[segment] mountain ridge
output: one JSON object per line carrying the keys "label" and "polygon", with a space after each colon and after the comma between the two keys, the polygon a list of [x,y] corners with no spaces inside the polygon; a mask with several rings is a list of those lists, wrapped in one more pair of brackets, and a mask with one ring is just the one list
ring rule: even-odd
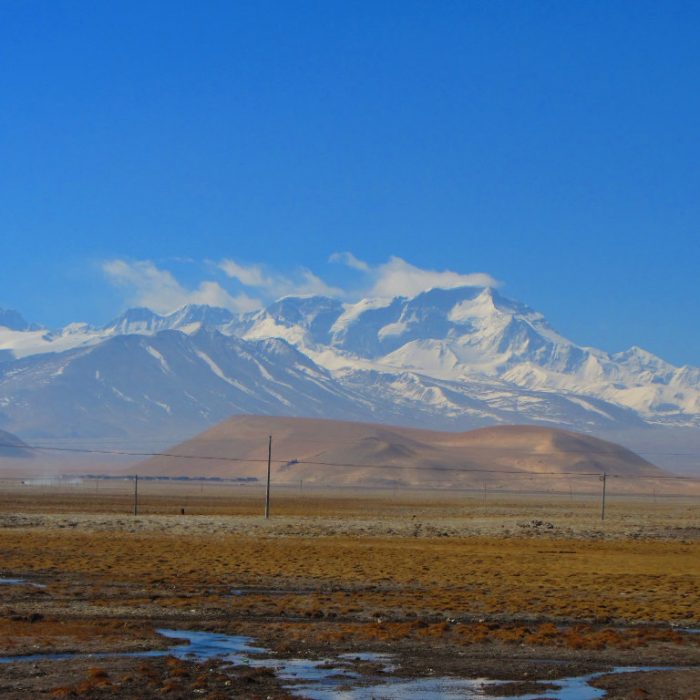
{"label": "mountain ridge", "polygon": [[266,414],[324,416],[458,430],[507,423],[543,424],[588,432],[663,427],[693,430],[700,427],[700,368],[677,367],[636,346],[615,354],[577,345],[557,333],[540,313],[485,286],[428,290],[410,298],[364,299],[350,304],[326,296],[285,297],[262,309],[240,314],[207,305],[187,305],[165,316],[144,308],[131,309],[100,328],[76,322],[54,332],[27,326],[24,331],[0,326],[0,427],[30,437],[94,437],[195,432],[231,414],[259,412]]}
{"label": "mountain ridge", "polygon": [[0,458],[28,458],[32,456],[32,452],[30,447],[25,442],[15,435],[4,430],[0,430]]}

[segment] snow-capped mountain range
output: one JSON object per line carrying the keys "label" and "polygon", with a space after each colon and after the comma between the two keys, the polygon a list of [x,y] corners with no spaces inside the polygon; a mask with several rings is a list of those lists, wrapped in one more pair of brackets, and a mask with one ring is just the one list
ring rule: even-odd
{"label": "snow-capped mountain range", "polygon": [[700,427],[700,368],[676,367],[637,347],[615,354],[577,345],[559,335],[539,313],[488,288],[466,287],[426,291],[412,298],[366,299],[350,304],[328,297],[286,297],[259,311],[243,314],[206,306],[186,306],[165,317],[145,308],[131,309],[102,328],[76,323],[52,332],[27,323],[18,313],[0,310],[0,427],[27,438],[72,438],[193,433],[234,413],[318,416],[394,423],[459,430],[497,423],[538,423],[589,431],[649,426]]}

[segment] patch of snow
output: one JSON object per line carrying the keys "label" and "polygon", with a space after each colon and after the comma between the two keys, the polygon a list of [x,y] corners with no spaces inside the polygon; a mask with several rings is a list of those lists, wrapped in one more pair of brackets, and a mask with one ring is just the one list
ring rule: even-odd
{"label": "patch of snow", "polygon": [[581,398],[576,396],[567,395],[566,397],[568,401],[575,404],[580,406],[586,410],[600,415],[605,418],[609,420],[614,420],[612,416],[608,413],[602,410],[597,407],[592,403]]}
{"label": "patch of snow", "polygon": [[111,391],[119,398],[124,401],[131,403],[135,403],[134,399],[124,394],[114,387],[111,387]]}
{"label": "patch of snow", "polygon": [[381,341],[388,337],[399,336],[405,332],[408,328],[406,321],[399,321],[394,323],[388,324],[381,328],[378,332],[378,336]]}
{"label": "patch of snow", "polygon": [[184,324],[177,327],[177,330],[184,333],[188,335],[192,335],[203,327],[203,324],[200,322],[191,322],[193,323]]}
{"label": "patch of snow", "polygon": [[263,379],[270,381],[274,381],[274,379],[268,371],[261,362],[254,358],[252,358],[254,363],[258,369]]}
{"label": "patch of snow", "polygon": [[157,350],[150,345],[146,345],[145,348],[147,353],[153,357],[157,360],[162,370],[166,374],[171,374],[172,370],[162,354]]}
{"label": "patch of snow", "polygon": [[340,333],[357,320],[365,311],[388,308],[393,301],[385,298],[371,298],[361,300],[355,303],[344,305],[344,311],[335,321],[330,330],[331,334],[335,335]]}
{"label": "patch of snow", "polygon": [[172,408],[167,404],[156,400],[147,395],[143,395],[145,399],[158,406],[162,409],[168,414],[172,414]]}
{"label": "patch of snow", "polygon": [[286,341],[292,345],[304,347],[307,343],[307,335],[305,330],[298,326],[287,326],[277,323],[273,317],[266,316],[254,324],[242,337],[246,340],[260,340],[270,338],[280,338]]}
{"label": "patch of snow", "polygon": [[241,383],[227,376],[211,357],[202,351],[197,349],[195,352],[198,357],[208,366],[215,375],[227,383],[245,393],[251,395],[254,393],[247,387]]}

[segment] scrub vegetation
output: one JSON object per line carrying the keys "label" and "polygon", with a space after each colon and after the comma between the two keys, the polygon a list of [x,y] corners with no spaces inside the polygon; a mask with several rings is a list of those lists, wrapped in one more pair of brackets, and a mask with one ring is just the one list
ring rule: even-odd
{"label": "scrub vegetation", "polygon": [[[258,515],[181,514],[176,496],[160,504],[172,514],[114,514],[109,498],[101,512],[65,513],[66,498],[41,495],[33,513],[0,512],[0,576],[22,578],[25,583],[0,586],[0,656],[64,651],[105,652],[164,649],[172,644],[155,633],[159,626],[249,635],[279,654],[310,656],[366,650],[389,652],[397,657],[399,673],[420,674],[430,667],[446,674],[518,678],[544,672],[548,658],[561,662],[548,676],[621,664],[696,665],[700,659],[700,636],[683,630],[700,626],[700,547],[690,507],[620,503],[605,523],[596,522],[592,503],[573,510],[570,504],[549,502],[546,521],[532,516],[531,504],[494,500],[488,504],[407,500],[374,499],[377,516],[351,498],[316,499],[312,516],[294,515],[310,503],[288,495],[274,504],[279,514],[266,521]],[[100,663],[43,664],[51,669],[26,687],[63,697],[87,697],[143,691],[189,697],[193,694],[253,697],[252,688],[274,698],[287,694],[272,673],[244,681],[242,671],[231,671],[229,687],[215,674],[206,688],[196,664],[158,660],[100,659]],[[8,697],[25,697],[11,680],[15,663],[0,668],[0,683]],[[503,658],[519,661],[504,669]],[[245,498],[240,510],[251,508]]]}

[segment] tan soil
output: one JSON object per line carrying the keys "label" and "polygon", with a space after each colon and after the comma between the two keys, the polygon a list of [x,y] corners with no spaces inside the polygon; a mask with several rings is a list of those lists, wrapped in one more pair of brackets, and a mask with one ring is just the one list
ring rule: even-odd
{"label": "tan soil", "polygon": [[[622,665],[700,665],[700,635],[685,634],[673,628],[700,626],[700,542],[696,510],[690,505],[616,502],[604,524],[595,520],[595,503],[518,500],[479,502],[375,498],[361,502],[346,496],[276,494],[272,520],[245,514],[260,505],[256,494],[244,494],[238,499],[189,494],[188,512],[207,511],[211,514],[178,514],[183,491],[145,495],[143,506],[162,513],[135,516],[112,512],[114,500],[91,496],[90,512],[78,512],[83,494],[35,494],[30,513],[12,508],[11,493],[0,499],[0,576],[27,578],[25,586],[0,586],[0,655],[57,651],[112,652],[170,646],[153,631],[160,626],[218,631],[251,636],[282,655],[323,656],[333,653],[374,650],[396,654],[400,675],[482,676],[515,680],[549,679]],[[0,695],[15,698],[63,692],[63,697],[161,697],[167,684],[169,697],[192,697],[194,680],[204,672],[190,664],[178,681],[163,660],[149,660],[153,670],[140,672],[142,660],[111,658],[93,662],[42,662],[0,666]],[[232,670],[195,695],[206,697],[254,697],[253,690],[275,698],[285,695],[274,676],[225,685],[244,671]],[[664,687],[690,688],[695,672],[678,670],[650,682],[647,697],[677,697],[658,693]],[[633,674],[602,679],[620,698],[640,687],[640,676]],[[105,679],[84,677],[92,665],[108,675],[111,686],[96,687]],[[151,682],[139,680],[138,672],[151,676]]]}

